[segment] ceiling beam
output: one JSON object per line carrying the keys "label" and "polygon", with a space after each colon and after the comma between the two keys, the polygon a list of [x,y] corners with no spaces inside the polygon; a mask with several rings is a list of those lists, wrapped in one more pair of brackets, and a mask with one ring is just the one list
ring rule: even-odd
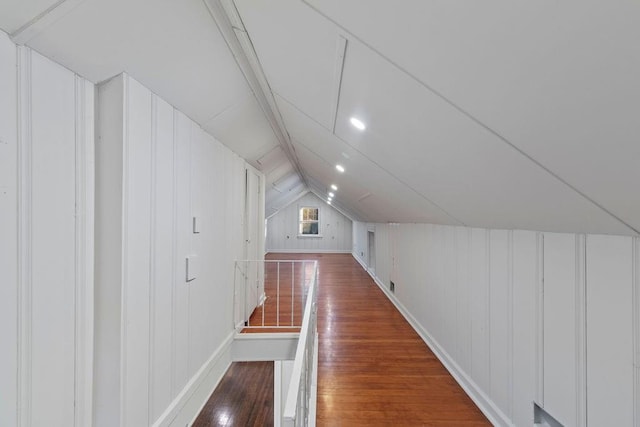
{"label": "ceiling beam", "polygon": [[239,67],[256,98],[286,155],[304,184],[308,187],[308,183],[301,167],[280,113],[278,109],[270,86],[267,80],[252,43],[232,0],[203,0],[204,3],[226,42]]}

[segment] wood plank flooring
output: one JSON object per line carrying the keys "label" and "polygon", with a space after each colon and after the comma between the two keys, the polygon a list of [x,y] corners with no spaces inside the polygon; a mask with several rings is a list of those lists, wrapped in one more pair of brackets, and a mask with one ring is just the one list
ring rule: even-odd
{"label": "wood plank flooring", "polygon": [[273,389],[274,383],[274,362],[234,362],[225,374],[194,423],[192,427],[236,427],[259,426],[274,426],[274,417]]}
{"label": "wood plank flooring", "polygon": [[[319,263],[318,304],[319,360],[317,426],[486,426],[490,424],[408,323],[350,254],[269,254],[267,259],[317,259]],[[264,426],[273,424],[273,364],[269,362],[272,377],[262,378],[252,370],[251,364],[233,364],[194,425],[198,427],[213,426]],[[230,375],[233,386],[226,384]],[[256,415],[270,410],[270,415]]]}
{"label": "wood plank flooring", "polygon": [[[408,323],[350,254],[323,254],[317,255],[301,254],[294,257],[300,259],[317,259],[319,264],[318,312],[319,348],[318,401],[317,426],[485,426],[490,424],[484,416]],[[291,254],[269,254],[269,260],[281,257],[293,258]]]}

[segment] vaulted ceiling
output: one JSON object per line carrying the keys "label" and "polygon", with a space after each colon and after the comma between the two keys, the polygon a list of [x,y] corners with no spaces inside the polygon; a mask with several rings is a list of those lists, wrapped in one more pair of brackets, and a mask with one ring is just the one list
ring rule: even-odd
{"label": "vaulted ceiling", "polygon": [[[356,220],[383,222],[426,222],[486,227],[624,234],[636,234],[640,228],[640,79],[640,3],[634,0],[540,0],[536,2],[408,0],[401,1],[339,0],[4,0],[0,6],[0,28],[27,45],[97,83],[124,70],[194,119],[206,130],[267,174],[267,215],[271,214],[308,189],[325,198],[331,184],[338,186],[333,204]],[[350,124],[352,116],[366,124],[362,132]],[[345,173],[337,172],[335,164],[344,165]]]}

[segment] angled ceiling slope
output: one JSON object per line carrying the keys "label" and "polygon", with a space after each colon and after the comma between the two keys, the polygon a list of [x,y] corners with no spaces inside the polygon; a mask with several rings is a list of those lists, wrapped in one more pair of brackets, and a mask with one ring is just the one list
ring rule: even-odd
{"label": "angled ceiling slope", "polygon": [[[283,196],[269,185],[289,173],[291,186],[286,189],[287,197],[306,188],[298,166],[288,147],[281,126],[275,121],[262,89],[237,41],[228,21],[221,22],[220,17],[226,18],[218,1],[186,0],[177,2],[170,0],[8,0],[0,4],[0,28],[10,34],[15,43],[26,45],[96,83],[125,71],[201,125],[204,129],[267,175],[267,210],[274,208],[269,203]],[[284,154],[272,160],[267,171],[259,161],[278,149]]]}
{"label": "angled ceiling slope", "polygon": [[[640,230],[640,199],[634,196],[640,177],[640,120],[640,43],[640,5],[623,0],[516,3],[490,2],[405,2],[402,7],[383,1],[274,0],[267,2],[233,0],[266,77],[311,189],[321,195],[335,182],[340,187],[335,200],[360,219],[385,222],[428,222],[497,228],[517,228],[552,231],[633,234]],[[362,132],[351,125],[352,116],[366,124]],[[340,175],[334,167],[338,162],[347,169]]]}

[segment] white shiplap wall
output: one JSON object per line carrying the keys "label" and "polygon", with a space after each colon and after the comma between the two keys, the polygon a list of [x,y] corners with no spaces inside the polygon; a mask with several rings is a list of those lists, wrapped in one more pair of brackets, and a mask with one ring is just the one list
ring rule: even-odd
{"label": "white shiplap wall", "polygon": [[[191,422],[230,362],[230,345],[233,335],[233,262],[243,256],[243,233],[245,162],[206,133],[191,120],[127,75],[120,75],[99,86],[98,107],[97,185],[96,252],[96,315],[95,426],[185,425]],[[185,265],[187,256],[195,256],[195,279],[187,283]],[[193,216],[198,220],[199,233],[193,233]],[[258,211],[265,208],[257,199]]]}
{"label": "white shiplap wall", "polygon": [[[638,237],[587,235],[480,229],[422,224],[370,224],[354,223],[355,248],[366,248],[366,230],[375,229],[376,259],[375,278],[465,389],[497,425],[532,425],[534,401],[566,426],[639,425],[640,377],[638,373],[640,336],[639,270]],[[354,251],[354,256],[364,265],[367,258]],[[389,280],[395,281],[395,294],[389,292]]]}
{"label": "white shiplap wall", "polygon": [[93,316],[93,107],[94,85],[25,47],[16,48],[4,33],[0,33],[0,261],[0,343],[0,425],[27,425],[78,426],[91,424],[91,387]]}
{"label": "white shiplap wall", "polygon": [[[309,192],[289,205],[267,220],[267,241],[266,248],[267,252],[305,252],[309,253],[322,252],[352,252],[352,221],[334,208],[329,205],[314,194]],[[323,237],[298,237],[298,226],[299,210],[303,207],[319,207],[320,233]]]}

